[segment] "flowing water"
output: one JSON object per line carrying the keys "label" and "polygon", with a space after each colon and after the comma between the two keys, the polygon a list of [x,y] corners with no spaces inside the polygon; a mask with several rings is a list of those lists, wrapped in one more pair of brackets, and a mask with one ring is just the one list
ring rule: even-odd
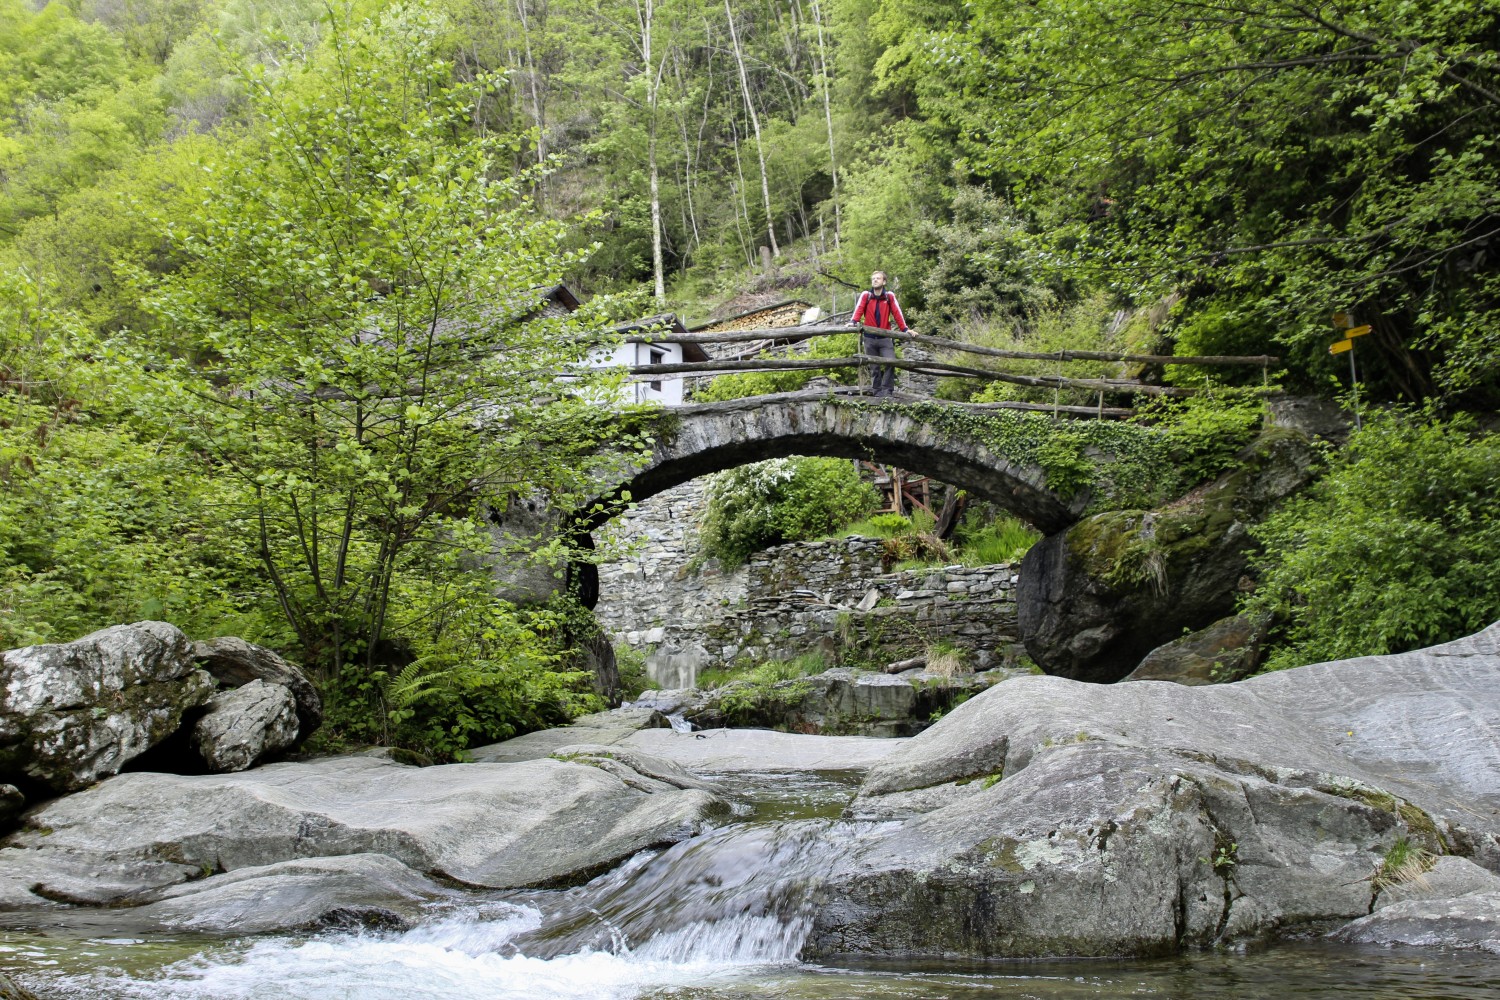
{"label": "flowing water", "polygon": [[44,1000],[499,1000],[538,998],[724,1000],[744,998],[1003,998],[1057,1000],[1090,997],[1225,998],[1293,997],[1320,1000],[1353,997],[1471,1000],[1500,997],[1500,957],[1291,944],[1249,953],[1206,953],[1159,961],[1068,961],[967,963],[866,963],[835,968],[806,963],[798,958],[816,906],[817,877],[870,826],[836,818],[854,789],[849,775],[732,775],[718,779],[755,806],[742,821],[659,852],[644,854],[587,885],[568,890],[478,895],[461,905],[434,906],[417,928],[400,932],[339,932],[229,940],[0,933],[0,966]]}

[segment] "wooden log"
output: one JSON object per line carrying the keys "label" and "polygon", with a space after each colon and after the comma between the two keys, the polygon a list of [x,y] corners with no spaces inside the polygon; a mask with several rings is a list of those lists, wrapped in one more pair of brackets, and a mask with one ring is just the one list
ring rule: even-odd
{"label": "wooden log", "polygon": [[[1034,352],[993,348],[925,335],[890,330],[877,333],[896,340],[920,344],[953,351],[1018,360],[1063,361],[1105,361],[1164,365],[1213,366],[1248,366],[1269,367],[1279,365],[1281,360],[1275,356],[1176,356],[1144,355],[1114,352],[1064,350],[1053,352]],[[657,343],[665,341],[676,343],[703,344],[747,342],[761,340],[798,341],[820,336],[856,332],[861,328],[835,324],[822,324],[793,327],[760,329],[719,333],[674,335],[670,331],[649,335],[634,335],[623,338],[624,343]]]}
{"label": "wooden log", "polygon": [[893,674],[900,673],[907,670],[924,668],[927,664],[927,658],[924,654],[913,658],[893,662],[886,665],[882,668],[884,673]]}
{"label": "wooden log", "polygon": [[798,358],[731,361],[687,362],[631,366],[626,369],[632,375],[692,374],[720,374],[749,371],[788,371],[818,369],[844,369],[880,364],[925,374],[952,375],[1000,381],[1024,386],[1055,389],[1078,388],[1110,392],[1179,398],[1195,397],[1199,390],[1179,387],[1152,385],[1132,380],[1114,379],[1078,379],[1054,375],[1030,376],[932,361],[893,360],[864,355],[827,359]]}

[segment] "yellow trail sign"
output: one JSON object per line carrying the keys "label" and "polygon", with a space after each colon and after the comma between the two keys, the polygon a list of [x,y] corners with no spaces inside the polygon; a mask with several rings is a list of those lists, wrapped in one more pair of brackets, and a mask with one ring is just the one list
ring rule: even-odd
{"label": "yellow trail sign", "polygon": [[1345,339],[1336,342],[1330,346],[1329,353],[1334,355],[1346,352],[1353,348],[1353,340]]}
{"label": "yellow trail sign", "polygon": [[1365,335],[1371,333],[1371,326],[1367,324],[1354,327],[1346,330],[1345,335],[1346,339]]}
{"label": "yellow trail sign", "polygon": [[1351,326],[1351,321],[1349,315],[1345,312],[1340,311],[1332,314],[1331,320],[1336,329],[1346,329]]}

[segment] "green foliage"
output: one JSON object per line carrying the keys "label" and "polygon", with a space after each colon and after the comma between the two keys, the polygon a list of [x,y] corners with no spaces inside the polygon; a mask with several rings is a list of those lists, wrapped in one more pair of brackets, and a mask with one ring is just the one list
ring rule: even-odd
{"label": "green foliage", "polygon": [[0,0],[0,23],[11,29],[0,33],[0,155],[0,233],[29,218],[53,212],[65,197],[92,184],[102,174],[120,164],[164,131],[166,119],[153,83],[135,77],[119,38],[102,25],[79,20],[61,4],[52,4],[35,13],[17,0]]}
{"label": "green foliage", "polygon": [[1161,474],[1172,463],[1162,432],[1141,425],[1095,420],[1057,420],[1044,414],[999,410],[960,409],[930,402],[877,401],[835,398],[834,405],[896,409],[947,434],[978,441],[1008,460],[1022,465],[1035,464],[1046,471],[1046,485],[1066,497],[1087,489],[1091,496],[1089,511],[1149,506],[1169,495],[1176,481]]}
{"label": "green foliage", "polygon": [[[1026,313],[1006,312],[968,319],[959,329],[960,339],[977,345],[1009,350],[1046,353],[1070,350],[1119,351],[1127,349],[1122,342],[1121,313],[1106,294],[1096,293],[1074,301],[1051,306],[1040,304]],[[1016,401],[1070,405],[1094,405],[1099,401],[1097,392],[1073,388],[1058,390],[1019,385],[998,381],[946,380],[941,395],[981,402]],[[1009,360],[993,365],[1013,374],[1037,376],[1060,375],[1071,378],[1115,378],[1125,374],[1120,364],[1094,361]],[[963,361],[974,362],[974,356],[965,355]]]}
{"label": "green foliage", "polygon": [[968,517],[955,533],[956,556],[963,565],[979,566],[1019,562],[1026,552],[1041,538],[1041,534],[1017,518],[1002,515],[987,523],[975,523]]}
{"label": "green foliage", "polygon": [[1238,864],[1238,858],[1237,854],[1238,846],[1237,842],[1228,841],[1221,836],[1216,836],[1215,850],[1212,858],[1199,858],[1200,862],[1210,865],[1216,874],[1227,880],[1232,876],[1235,868]]}
{"label": "green foliage", "polygon": [[1436,864],[1438,856],[1412,844],[1409,837],[1398,837],[1386,852],[1370,878],[1374,888],[1378,890],[1406,883],[1425,884],[1425,876]]}
{"label": "green foliage", "polygon": [[996,324],[1008,319],[1030,317],[1050,307],[1056,299],[1056,290],[1038,282],[1028,270],[1025,248],[1031,242],[1023,220],[1002,200],[982,187],[956,184],[951,199],[951,219],[945,222],[925,221],[919,226],[919,237],[932,249],[914,277],[921,290],[927,325],[940,324],[942,330],[960,324]]}
{"label": "green foliage", "polygon": [[777,659],[763,661],[748,667],[737,665],[706,669],[700,672],[697,678],[697,686],[708,691],[738,682],[757,688],[768,688],[785,681],[796,680],[826,671],[830,667],[822,653],[814,652],[783,660]]}
{"label": "green foliage", "polygon": [[911,518],[892,512],[887,512],[874,515],[846,526],[842,531],[841,535],[877,538],[889,538],[915,530],[915,525]]}
{"label": "green foliage", "polygon": [[1279,624],[1268,651],[1267,669],[1419,648],[1467,635],[1500,618],[1500,563],[1493,557],[1500,540],[1500,435],[1477,432],[1473,421],[1460,416],[1446,421],[1430,413],[1396,411],[1373,415],[1343,450],[1333,453],[1326,474],[1303,495],[1275,512],[1252,532],[1263,549],[1256,563],[1261,587],[1242,604],[1246,612],[1274,615]]}
{"label": "green foliage", "polygon": [[1253,440],[1262,425],[1265,414],[1264,403],[1257,397],[1238,397],[1220,398],[1205,395],[1148,408],[1141,416],[1154,422],[1165,431],[1165,446],[1171,457],[1179,482],[1186,487],[1210,480],[1233,468],[1235,455]]}
{"label": "green foliage", "polygon": [[699,679],[699,686],[716,688],[719,692],[718,706],[730,726],[764,725],[800,702],[812,691],[811,685],[801,679],[828,670],[828,665],[820,653],[812,653],[785,660],[764,661],[747,670],[704,673]]}
{"label": "green foliage", "polygon": [[914,529],[882,539],[882,567],[887,572],[931,565],[942,565],[952,561],[953,555],[948,545],[931,532]]}
{"label": "green foliage", "polygon": [[646,652],[621,642],[614,647],[616,662],[620,684],[620,698],[626,702],[635,699],[644,691],[650,688],[652,683],[646,671]]}
{"label": "green foliage", "polygon": [[439,761],[462,758],[464,751],[524,732],[561,724],[578,715],[604,708],[603,700],[591,690],[589,673],[571,669],[566,611],[555,609],[520,610],[475,590],[460,599],[447,594],[435,610],[448,618],[441,629],[430,629],[413,643],[414,659],[398,671],[369,671],[348,663],[325,689],[328,695],[327,738],[352,743],[376,743],[404,747]]}
{"label": "green foliage", "polygon": [[702,540],[705,550],[727,566],[742,564],[755,552],[783,543],[820,537],[872,512],[880,502],[874,488],[860,478],[856,464],[842,459],[790,458],[752,464],[718,474],[709,482],[707,510],[703,522]]}
{"label": "green foliage", "polygon": [[482,512],[523,484],[565,497],[570,484],[583,491],[583,455],[610,431],[608,388],[594,374],[581,375],[539,407],[539,374],[579,368],[587,349],[587,315],[555,320],[528,316],[576,257],[560,252],[563,227],[537,216],[522,197],[525,179],[499,170],[514,137],[475,134],[470,116],[494,80],[460,81],[434,51],[447,25],[425,8],[397,6],[372,23],[333,22],[322,58],[274,79],[252,68],[244,81],[265,126],[222,148],[201,167],[206,195],[187,221],[160,220],[184,264],[163,277],[136,269],[133,276],[155,317],[196,349],[197,362],[161,354],[155,340],[139,344],[165,376],[147,403],[160,413],[164,429],[211,454],[232,490],[220,516],[254,542],[263,572],[308,661],[337,674],[345,657],[377,664],[384,640],[416,616],[404,601],[456,570],[451,552],[488,547]]}
{"label": "green foliage", "polygon": [[219,634],[228,627],[253,639],[275,638],[274,621],[257,614],[241,592],[250,564],[242,548],[218,530],[212,507],[218,496],[213,484],[200,476],[197,456],[128,421],[133,389],[142,374],[106,351],[75,317],[53,306],[25,275],[0,271],[0,647],[67,639],[118,622],[152,618],[173,620],[195,634]]}
{"label": "green foliage", "polygon": [[1200,334],[1247,347],[1272,344],[1312,386],[1330,372],[1328,314],[1343,307],[1376,329],[1362,349],[1378,391],[1414,397],[1492,387],[1499,370],[1492,312],[1500,302],[1500,270],[1481,248],[1496,232],[1500,158],[1496,156],[1495,7],[1481,0],[1420,4],[1391,0],[1329,8],[1257,0],[1232,4],[1186,0],[976,0],[944,19],[909,14],[905,59],[882,64],[916,95],[929,130],[952,134],[973,173],[1005,185],[1045,237],[1035,263],[1110,285],[1140,302],[1183,290],[1207,302]]}

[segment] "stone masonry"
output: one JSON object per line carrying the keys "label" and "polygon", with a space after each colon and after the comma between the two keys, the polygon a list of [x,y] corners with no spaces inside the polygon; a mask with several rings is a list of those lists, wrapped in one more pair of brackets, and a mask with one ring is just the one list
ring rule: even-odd
{"label": "stone masonry", "polygon": [[601,597],[596,613],[615,640],[645,651],[651,681],[662,687],[691,687],[701,669],[737,661],[788,658],[819,651],[831,662],[875,665],[922,654],[935,643],[947,643],[965,652],[972,666],[985,667],[1009,658],[1016,642],[1014,588],[1018,578],[1015,566],[952,566],[887,573],[882,570],[882,542],[856,537],[783,545],[756,555],[747,566],[726,573],[714,561],[693,565],[704,487],[696,481],[649,499],[619,520],[619,531],[634,544],[629,559],[600,567]]}
{"label": "stone masonry", "polygon": [[600,598],[594,612],[605,629],[620,642],[627,634],[650,633],[650,638],[637,638],[631,645],[654,645],[664,641],[658,630],[668,624],[700,624],[718,619],[729,609],[746,603],[749,568],[742,566],[726,572],[716,560],[694,560],[699,548],[699,523],[705,507],[706,479],[694,480],[654,496],[611,522],[606,531],[629,547],[626,559],[599,565]]}

